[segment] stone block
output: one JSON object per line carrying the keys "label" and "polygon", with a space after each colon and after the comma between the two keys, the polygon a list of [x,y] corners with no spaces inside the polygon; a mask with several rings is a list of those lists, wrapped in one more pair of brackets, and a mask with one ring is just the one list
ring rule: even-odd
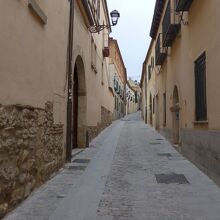
{"label": "stone block", "polygon": [[181,132],[182,145],[181,150],[184,155],[194,163],[208,175],[218,184],[220,183],[220,147],[219,149],[220,143],[220,132],[215,131],[193,130],[182,129]]}
{"label": "stone block", "polygon": [[24,196],[24,187],[20,187],[16,189],[12,192],[10,203],[10,205],[14,205],[13,206],[15,205],[22,200],[23,200]]}
{"label": "stone block", "polygon": [[25,172],[31,171],[33,168],[36,168],[36,163],[35,159],[29,159],[28,161],[21,165],[21,170]]}
{"label": "stone block", "polygon": [[34,186],[32,182],[28,182],[25,186],[24,194],[24,198],[28,197],[32,190]]}
{"label": "stone block", "polygon": [[10,181],[14,179],[18,176],[19,172],[18,168],[14,166],[8,166],[10,167],[5,166],[7,167],[2,167],[0,170],[0,178],[4,180],[3,181],[7,182]]}
{"label": "stone block", "polygon": [[[47,102],[44,109],[34,107],[25,105],[7,105],[9,106],[0,105],[0,175],[1,198],[0,202],[7,205],[6,209],[10,209],[25,197],[28,196],[35,186],[38,186],[48,179],[51,174],[62,166],[64,161],[63,132],[63,124],[55,125],[53,121],[53,102]],[[5,213],[5,207],[3,204],[1,213]]]}
{"label": "stone block", "polygon": [[22,172],[19,176],[19,182],[20,184],[24,184],[26,182],[27,178],[27,174],[23,173]]}
{"label": "stone block", "polygon": [[24,163],[22,162],[26,161],[26,159],[27,159],[29,154],[28,150],[22,150],[19,156],[20,162],[20,163]]}
{"label": "stone block", "polygon": [[2,217],[6,214],[8,207],[8,203],[3,203],[1,204],[0,205],[0,217]]}

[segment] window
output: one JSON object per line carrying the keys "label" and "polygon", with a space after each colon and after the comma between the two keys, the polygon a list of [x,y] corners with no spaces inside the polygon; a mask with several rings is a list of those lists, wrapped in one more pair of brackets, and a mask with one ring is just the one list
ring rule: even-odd
{"label": "window", "polygon": [[207,111],[206,92],[206,53],[204,52],[195,62],[194,70],[195,74],[195,111],[196,121],[203,121],[207,120]]}
{"label": "window", "polygon": [[96,62],[97,49],[94,41],[92,37],[91,44],[91,66],[95,73],[97,73],[97,66],[96,68],[97,62],[96,64],[97,60]]}
{"label": "window", "polygon": [[153,115],[155,112],[155,96],[153,99]]}
{"label": "window", "polygon": [[117,99],[115,95],[115,110],[117,110]]}
{"label": "window", "polygon": [[153,70],[154,67],[154,57],[151,57],[151,66]]}
{"label": "window", "polygon": [[101,79],[101,85],[104,85],[104,63],[102,61],[102,66]]}
{"label": "window", "polygon": [[136,90],[135,92],[135,103],[139,102],[138,101],[138,95]]}
{"label": "window", "polygon": [[163,124],[165,127],[166,123],[166,93],[164,93],[163,96]]}
{"label": "window", "polygon": [[151,65],[148,65],[148,80],[152,79],[151,78]]}

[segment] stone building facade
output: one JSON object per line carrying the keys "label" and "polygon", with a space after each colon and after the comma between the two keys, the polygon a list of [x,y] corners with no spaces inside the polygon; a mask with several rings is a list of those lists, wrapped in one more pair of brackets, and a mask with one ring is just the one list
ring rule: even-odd
{"label": "stone building facade", "polygon": [[[144,107],[148,110],[143,114],[148,123],[152,123],[162,134],[169,138],[171,142],[175,144],[179,150],[217,182],[220,183],[220,150],[219,146],[220,136],[220,118],[218,97],[220,96],[220,92],[218,88],[218,82],[220,82],[220,77],[218,73],[218,62],[220,41],[219,39],[220,31],[218,23],[220,18],[217,10],[220,6],[220,2],[213,0],[207,1],[203,0],[197,1],[187,0],[157,0],[156,2],[150,35],[152,39],[144,64],[141,84],[145,94]],[[152,57],[153,57],[154,68],[152,64]]]}
{"label": "stone building facade", "polygon": [[130,79],[127,82],[128,87],[129,87],[134,91],[135,103],[135,111],[137,111],[141,109],[141,92],[142,94],[139,82],[136,80],[132,80],[132,78],[128,78]]}
{"label": "stone building facade", "polygon": [[[20,1],[9,0],[0,3],[0,25],[1,29],[0,40],[0,162],[0,218],[4,215],[30,194],[34,189],[50,178],[53,173],[63,166],[67,158],[71,159],[71,150],[75,147],[86,147],[91,139],[97,135],[102,129],[111,123],[113,110],[113,97],[112,92],[109,88],[109,80],[108,49],[108,40],[111,29],[105,30],[99,33],[91,34],[88,29],[96,23],[105,24],[110,24],[107,4],[105,0],[90,1],[72,0],[59,1],[61,0],[45,1],[36,0]],[[68,136],[69,129],[71,132]]]}
{"label": "stone building facade", "polygon": [[126,88],[126,115],[133,113],[137,111],[137,103],[135,97],[135,92],[128,82],[127,81]]}
{"label": "stone building facade", "polygon": [[65,90],[66,76],[66,58],[68,39],[68,35],[69,5],[68,1],[39,1],[35,0],[23,1],[17,1],[9,0],[0,2],[0,25],[1,29],[0,40],[0,148],[0,218],[30,194],[33,189],[41,184],[49,178],[51,174],[58,170],[65,163],[65,132],[66,110],[66,94]]}
{"label": "stone building facade", "polygon": [[126,114],[126,99],[125,94],[126,96],[126,90],[127,74],[123,59],[120,50],[117,40],[113,39],[114,38],[109,38],[109,47],[110,51],[109,62],[110,75],[109,79],[110,83],[110,87],[113,93],[114,97],[113,101],[114,105],[113,110],[113,119],[118,119],[122,117]]}
{"label": "stone building facade", "polygon": [[74,8],[74,25],[73,48],[73,69],[75,70],[73,76],[73,85],[77,83],[77,90],[73,92],[73,97],[75,97],[75,102],[73,99],[73,106],[75,104],[77,115],[73,121],[73,126],[75,129],[75,135],[77,140],[73,141],[72,146],[73,148],[78,147],[85,147],[101,130],[112,122],[113,104],[113,95],[109,85],[109,57],[108,59],[109,51],[109,44],[108,40],[111,29],[105,29],[97,33],[90,33],[89,28],[96,24],[103,24],[108,25],[110,24],[108,8],[106,0],[95,0],[84,1],[76,0]]}

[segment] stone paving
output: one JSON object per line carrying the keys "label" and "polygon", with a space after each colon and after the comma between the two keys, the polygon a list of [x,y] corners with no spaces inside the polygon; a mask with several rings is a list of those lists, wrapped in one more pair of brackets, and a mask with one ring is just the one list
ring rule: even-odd
{"label": "stone paving", "polygon": [[115,122],[101,133],[92,143],[90,147],[74,156],[72,163],[66,165],[56,176],[43,186],[37,190],[24,202],[16,209],[5,218],[5,220],[42,220],[50,219],[54,220],[58,219],[87,220],[220,220],[220,190],[212,181],[192,164],[182,156],[170,145],[168,141],[149,126],[144,124],[138,112]]}

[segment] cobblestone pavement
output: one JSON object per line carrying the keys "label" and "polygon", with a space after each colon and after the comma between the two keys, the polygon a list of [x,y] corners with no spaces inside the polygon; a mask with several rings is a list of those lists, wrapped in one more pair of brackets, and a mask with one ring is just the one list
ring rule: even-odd
{"label": "cobblestone pavement", "polygon": [[33,193],[31,197],[24,202],[4,219],[9,220],[38,220],[49,219],[56,220],[60,219],[67,220],[71,219],[74,220],[220,220],[220,189],[210,179],[176,151],[165,139],[149,126],[144,124],[140,117],[140,113],[135,113],[115,122],[101,133],[91,144],[91,147],[79,153],[73,158],[73,162],[69,164],[47,183]]}

